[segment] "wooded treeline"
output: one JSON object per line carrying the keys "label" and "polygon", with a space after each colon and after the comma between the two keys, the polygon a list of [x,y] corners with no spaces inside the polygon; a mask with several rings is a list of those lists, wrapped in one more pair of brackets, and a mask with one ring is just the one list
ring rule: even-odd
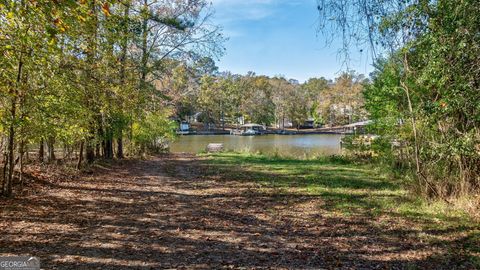
{"label": "wooded treeline", "polygon": [[442,0],[438,1],[420,0],[405,1],[401,0],[386,1],[378,0],[366,0],[342,1],[318,0],[318,7],[322,32],[328,35],[342,33],[345,48],[369,49],[376,62],[376,69],[372,77],[372,82],[365,90],[366,108],[374,121],[371,132],[381,135],[375,146],[381,158],[391,164],[394,171],[410,178],[419,192],[429,197],[448,199],[454,197],[479,194],[480,188],[480,15],[480,2],[473,0]]}
{"label": "wooded treeline", "polygon": [[209,21],[212,12],[209,2],[201,0],[123,0],[119,1],[75,0],[50,1],[42,0],[1,0],[0,6],[0,147],[2,154],[1,192],[7,196],[12,195],[12,181],[17,174],[21,181],[24,155],[32,145],[36,149],[40,161],[55,161],[55,146],[62,146],[67,156],[75,150],[78,154],[78,167],[84,162],[92,163],[96,157],[111,158],[115,155],[121,159],[126,153],[133,154],[157,147],[161,139],[171,134],[174,127],[170,120],[169,97],[164,94],[169,90],[157,86],[158,82],[172,75],[170,71],[180,64],[201,67],[203,58],[220,56],[223,52],[222,43],[224,39],[219,28]]}
{"label": "wooded treeline", "polygon": [[303,83],[280,76],[270,77],[251,72],[245,75],[232,74],[228,72],[219,73],[212,62],[209,72],[196,79],[189,77],[192,72],[188,72],[185,67],[180,67],[175,70],[172,83],[176,87],[170,87],[174,92],[170,95],[178,97],[173,101],[178,120],[192,120],[191,116],[198,115],[195,120],[201,122],[206,126],[213,123],[216,128],[222,128],[225,124],[234,125],[242,124],[240,122],[262,124],[266,126],[287,127],[297,128],[305,124],[307,120],[314,121],[316,126],[327,125],[333,126],[346,124],[366,119],[362,91],[368,81],[363,75],[359,75],[354,72],[343,73],[333,81],[322,78],[311,78]]}
{"label": "wooded treeline", "polygon": [[212,11],[207,0],[58,0],[0,0],[0,137],[2,194],[11,195],[15,174],[21,180],[25,153],[34,148],[40,161],[55,161],[55,147],[61,146],[66,156],[78,154],[78,167],[97,158],[121,158],[126,154],[136,154],[161,147],[162,141],[172,135],[175,125],[172,119],[180,120],[201,111],[203,121],[221,125],[228,121],[235,123],[240,116],[247,122],[274,125],[286,119],[298,127],[307,119],[314,119],[317,124],[339,125],[366,119],[367,115],[374,121],[370,132],[380,135],[373,145],[381,160],[412,181],[419,192],[429,197],[447,198],[454,196],[477,194],[480,189],[480,19],[480,2],[473,0],[454,1],[404,0],[318,0],[320,30],[335,37],[342,36],[344,43],[341,50],[347,58],[353,44],[361,51],[370,51],[377,67],[369,80],[352,73],[345,73],[333,82],[320,78],[313,78],[302,84],[279,77],[256,76],[253,72],[243,76],[217,72],[213,58],[222,54],[223,37],[219,28],[209,21]]}

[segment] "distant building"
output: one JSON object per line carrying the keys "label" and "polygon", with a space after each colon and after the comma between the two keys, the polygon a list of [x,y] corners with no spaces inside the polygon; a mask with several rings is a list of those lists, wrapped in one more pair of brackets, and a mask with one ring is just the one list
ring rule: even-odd
{"label": "distant building", "polygon": [[182,121],[180,124],[179,128],[176,133],[180,135],[186,135],[190,133],[190,124],[186,121]]}
{"label": "distant building", "polygon": [[183,120],[180,124],[180,131],[188,131],[190,128],[190,124],[188,122],[184,121]]}
{"label": "distant building", "polygon": [[304,121],[304,122],[300,127],[300,128],[309,129],[315,128],[315,120],[313,118],[309,117],[308,119]]}

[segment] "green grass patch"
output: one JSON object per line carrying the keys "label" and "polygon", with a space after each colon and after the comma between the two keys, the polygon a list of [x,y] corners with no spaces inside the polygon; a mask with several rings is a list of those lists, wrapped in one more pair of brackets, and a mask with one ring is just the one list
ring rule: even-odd
{"label": "green grass patch", "polygon": [[460,250],[465,253],[471,262],[480,267],[480,226],[479,222],[463,211],[441,202],[429,202],[412,194],[406,189],[402,180],[392,178],[390,174],[375,165],[355,162],[343,157],[321,157],[309,159],[299,159],[276,156],[268,156],[257,154],[224,152],[213,154],[204,154],[210,173],[226,181],[243,181],[259,185],[259,192],[268,192],[276,194],[302,196],[318,196],[323,202],[317,208],[324,216],[357,216],[370,217],[378,222],[377,226],[382,226],[383,219],[378,217],[385,217],[396,222],[412,225],[421,231],[416,237],[433,244],[448,245],[448,240],[455,242],[455,250],[449,254],[456,254]]}
{"label": "green grass patch", "polygon": [[459,210],[455,210],[440,202],[428,202],[420,198],[414,198],[403,186],[401,180],[391,179],[382,169],[370,164],[357,163],[346,158],[336,156],[307,159],[299,159],[276,156],[269,156],[257,154],[225,152],[226,153],[203,154],[208,157],[208,164],[212,169],[212,173],[221,174],[226,179],[255,182],[266,188],[276,188],[280,191],[294,194],[315,195],[320,196],[325,202],[322,210],[339,212],[345,214],[389,215],[393,215],[422,223],[426,226],[438,228],[442,223],[453,224],[471,224],[471,220],[467,214]]}

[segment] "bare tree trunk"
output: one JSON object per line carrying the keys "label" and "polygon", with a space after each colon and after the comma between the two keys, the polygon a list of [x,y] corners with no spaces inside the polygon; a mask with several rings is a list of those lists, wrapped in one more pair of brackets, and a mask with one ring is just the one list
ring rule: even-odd
{"label": "bare tree trunk", "polygon": [[[98,26],[97,1],[93,0],[89,2],[89,7],[91,14],[90,19],[93,20],[90,28],[88,29],[87,44],[88,49],[86,53],[86,59],[89,67],[93,67],[95,64],[95,53],[97,49],[96,43],[98,30]],[[86,161],[90,164],[94,162],[95,158],[95,124],[93,119],[89,124],[89,133],[86,139],[85,145],[86,155]],[[91,85],[93,80],[93,76],[91,70],[87,68],[86,73],[86,77],[89,83],[87,87],[87,91],[86,104],[92,111],[96,111],[98,109],[95,105],[95,92],[93,91],[95,87]]]}
{"label": "bare tree trunk", "polygon": [[5,138],[4,136],[1,137],[0,146],[0,150],[2,154],[2,159],[3,165],[1,177],[0,177],[2,182],[0,191],[0,195],[3,195],[4,185],[5,185],[6,171],[6,167],[7,163],[6,161],[7,157],[6,152],[4,148]]}
{"label": "bare tree trunk", "polygon": [[106,133],[105,139],[104,142],[104,158],[108,159],[112,159],[113,157],[113,133],[108,129]]}
{"label": "bare tree trunk", "polygon": [[5,187],[6,183],[7,173],[7,162],[8,156],[7,158],[7,154],[6,150],[3,154],[4,166],[3,165],[2,176],[2,184],[0,192],[0,194],[4,194]]}
{"label": "bare tree trunk", "polygon": [[13,96],[12,96],[10,112],[11,121],[9,129],[7,152],[7,158],[5,162],[9,163],[8,164],[8,170],[6,171],[5,184],[5,188],[3,192],[5,196],[10,197],[12,194],[12,187],[14,167],[15,166],[14,162],[14,158],[15,152],[14,153],[15,143],[15,124],[17,108],[18,86],[21,80],[23,64],[22,56],[21,54],[18,66],[18,70],[17,75],[16,84],[13,88]]}
{"label": "bare tree trunk", "polygon": [[39,160],[42,164],[44,161],[44,140],[42,137],[39,144]]}
{"label": "bare tree trunk", "polygon": [[97,143],[95,145],[95,156],[96,158],[100,158],[101,156],[100,145],[101,144]]}
{"label": "bare tree trunk", "polygon": [[82,163],[83,157],[83,151],[84,145],[84,141],[82,141],[80,145],[80,147],[78,161],[76,168],[77,170],[80,169]]}
{"label": "bare tree trunk", "polygon": [[120,159],[124,158],[123,151],[123,142],[122,133],[121,130],[118,136],[120,136],[117,139],[117,155],[116,155],[118,159]]}
{"label": "bare tree trunk", "polygon": [[24,189],[23,188],[24,183],[23,182],[23,162],[24,148],[25,144],[23,140],[20,142],[19,149],[19,155],[20,169],[19,180],[20,186],[20,190]]}
{"label": "bare tree trunk", "polygon": [[95,151],[94,140],[93,142],[94,135],[90,135],[88,139],[87,137],[85,149],[86,151],[86,162],[90,164],[94,162],[95,158]]}
{"label": "bare tree trunk", "polygon": [[[121,62],[120,71],[120,85],[123,85],[125,83],[126,71],[126,64],[128,44],[128,39],[127,39],[129,28],[129,23],[128,25],[129,18],[130,4],[130,0],[125,1],[125,7],[123,17],[124,20],[123,39],[121,43],[121,49],[120,64]],[[116,155],[118,159],[122,159],[124,157],[123,150],[123,126],[121,126],[118,132],[117,145],[117,155]]]}
{"label": "bare tree trunk", "polygon": [[410,96],[409,89],[403,81],[400,82],[406,94],[410,116],[414,138],[414,155],[416,167],[416,172],[419,176],[420,172],[420,162],[419,155],[418,138],[416,124],[416,119],[415,119],[411,100]]}
{"label": "bare tree trunk", "polygon": [[48,153],[48,162],[54,162],[56,160],[55,151],[55,137],[51,136],[50,136],[47,141]]}
{"label": "bare tree trunk", "polygon": [[[420,162],[419,155],[418,138],[416,125],[416,121],[415,117],[411,100],[409,87],[406,84],[404,80],[400,80],[400,83],[402,87],[406,94],[410,116],[414,138],[414,153],[416,168],[416,172],[419,177],[420,175]],[[403,63],[405,71],[405,76],[408,76],[409,68],[407,56],[408,55],[404,54]]]}
{"label": "bare tree trunk", "polygon": [[[142,52],[141,59],[141,88],[145,87],[146,83],[147,70],[148,56],[148,52],[147,54],[148,49],[147,46],[148,46],[147,42],[148,38],[148,17],[144,17],[143,19],[142,17],[142,40],[141,38],[142,43],[141,48]],[[148,1],[144,0],[143,7],[147,12],[148,10]]]}
{"label": "bare tree trunk", "polygon": [[15,152],[14,154],[15,142],[15,130],[13,120],[15,119],[16,111],[16,96],[12,101],[12,105],[10,111],[12,119],[12,123],[10,123],[7,151],[7,158],[6,163],[7,161],[8,167],[7,172],[5,180],[5,188],[4,192],[5,196],[10,197],[12,193],[12,187],[14,168],[14,158]]}

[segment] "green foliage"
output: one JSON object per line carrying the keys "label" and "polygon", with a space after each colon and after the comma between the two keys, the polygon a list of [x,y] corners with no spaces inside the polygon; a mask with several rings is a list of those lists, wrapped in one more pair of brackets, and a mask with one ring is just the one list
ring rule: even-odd
{"label": "green foliage", "polygon": [[[48,143],[50,153],[53,159],[55,143],[62,143],[65,148],[84,146],[87,162],[93,162],[95,157],[112,158],[114,151],[114,141],[118,147],[116,156],[123,157],[123,139],[145,150],[150,146],[155,147],[161,136],[170,137],[172,128],[169,119],[171,92],[166,91],[161,82],[171,75],[168,71],[173,64],[185,63],[193,56],[201,59],[221,55],[221,44],[224,40],[217,27],[209,22],[208,2],[203,1],[121,1],[38,1],[0,1],[0,124],[5,165],[2,178],[5,194],[10,195],[16,160],[23,156],[29,144]],[[186,84],[176,76],[177,89]],[[162,10],[162,15],[153,11]],[[79,166],[84,156],[80,155]]]}
{"label": "green foliage", "polygon": [[164,150],[166,147],[166,142],[174,138],[174,132],[177,124],[173,121],[167,119],[170,114],[167,110],[162,112],[149,113],[143,117],[140,121],[137,121],[132,124],[132,138],[133,142],[136,146],[137,152],[144,152],[148,149],[158,152]]}
{"label": "green foliage", "polygon": [[[245,75],[233,75],[227,72],[216,75],[212,68],[214,64],[209,60],[202,59],[193,66],[179,66],[174,69],[174,80],[168,83],[175,94],[171,96],[182,96],[176,100],[176,113],[181,119],[185,119],[197,112],[202,112],[201,120],[205,122],[223,124],[222,119],[231,124],[237,124],[240,116],[247,122],[250,122],[281,127],[285,123],[291,122],[296,127],[302,126],[307,120],[313,119],[317,125],[329,122],[332,126],[365,119],[365,112],[361,107],[363,103],[361,92],[363,85],[363,76],[354,74],[342,75],[334,85],[329,87],[329,82],[323,78],[312,78],[302,85],[294,81],[279,77],[270,78],[265,76],[258,76],[253,73]],[[340,109],[331,111],[336,105]],[[350,109],[343,110],[344,106]]]}
{"label": "green foliage", "polygon": [[480,2],[474,0],[458,1],[451,0],[429,1],[416,0],[412,1],[395,0],[389,1],[377,0],[355,1],[347,8],[333,0],[317,0],[320,19],[320,28],[323,34],[337,35],[341,31],[343,42],[342,52],[347,59],[351,45],[355,45],[362,49],[368,43],[376,65],[372,83],[366,86],[364,93],[365,99],[365,106],[374,122],[371,131],[382,136],[380,147],[383,158],[397,170],[400,168],[405,175],[414,175],[417,190],[428,197],[440,197],[447,200],[451,197],[460,197],[466,194],[477,194],[480,189],[480,112],[479,108],[480,92],[480,64],[480,38],[478,34]]}
{"label": "green foliage", "polygon": [[[365,91],[366,107],[375,122],[372,130],[389,142],[384,149],[385,157],[389,157],[395,166],[415,168],[415,146],[418,150],[418,168],[417,174],[420,191],[430,196],[460,196],[480,190],[480,146],[479,74],[480,37],[472,33],[478,32],[480,18],[476,14],[480,9],[478,1],[465,1],[461,2],[445,0],[426,5],[414,4],[389,19],[383,29],[397,30],[398,23],[418,21],[416,36],[387,59],[378,61],[371,85],[367,86]],[[410,99],[413,108],[409,109],[408,98]],[[414,131],[418,134],[415,138]]]}

